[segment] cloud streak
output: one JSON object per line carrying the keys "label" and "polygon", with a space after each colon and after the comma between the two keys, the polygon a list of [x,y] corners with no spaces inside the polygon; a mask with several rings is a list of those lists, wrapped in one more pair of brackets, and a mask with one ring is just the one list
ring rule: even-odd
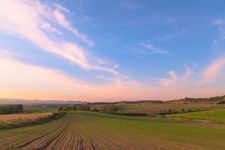
{"label": "cloud streak", "polygon": [[140,5],[137,4],[132,1],[128,0],[124,0],[126,1],[122,1],[119,3],[119,7],[120,7],[127,10],[135,10],[141,7],[140,6]]}
{"label": "cloud streak", "polygon": [[[31,99],[35,98],[40,99],[51,99],[74,100],[103,101],[135,100],[154,99],[169,99],[182,98],[187,96],[192,97],[219,95],[223,94],[224,87],[211,85],[209,82],[198,82],[204,80],[194,78],[196,75],[191,67],[185,65],[185,69],[184,73],[180,74],[173,70],[168,72],[168,77],[160,79],[158,84],[141,83],[128,77],[121,76],[109,77],[99,76],[105,82],[97,84],[98,83],[92,83],[66,74],[58,70],[54,69],[46,68],[30,64],[24,63],[15,59],[12,54],[5,50],[1,50],[0,57],[0,97],[17,98],[26,98]],[[214,61],[205,69],[210,71],[211,66],[219,66],[217,71],[213,70],[214,73],[210,73],[210,79],[212,74],[215,80],[218,80],[217,76],[221,74],[221,70],[225,65],[219,61]],[[223,79],[219,81],[225,81]]]}
{"label": "cloud streak", "polygon": [[[86,73],[90,71],[100,71],[94,73],[102,82],[98,84],[85,81],[73,76],[67,74],[55,69],[50,69],[21,62],[12,57],[9,51],[0,51],[0,97],[20,98],[62,99],[102,101],[109,100],[133,100],[167,98],[165,99],[189,96],[201,96],[206,94],[221,94],[225,88],[223,85],[219,85],[220,81],[225,81],[224,75],[225,63],[225,58],[219,58],[213,61],[198,72],[194,72],[192,67],[185,66],[185,70],[182,74],[173,69],[167,73],[167,75],[157,80],[157,83],[142,83],[138,81],[122,75],[117,70],[120,64],[111,64],[107,61],[92,54],[88,49],[95,44],[88,36],[81,32],[75,27],[69,18],[73,15],[70,10],[58,4],[36,0],[9,0],[1,2],[5,4],[0,6],[0,32],[21,38],[39,47],[43,51],[56,55],[70,62],[81,69]],[[170,52],[149,42],[138,43],[138,49],[148,53],[159,54],[166,54]],[[224,37],[225,21],[221,19],[217,19],[214,24]],[[124,6],[131,10],[137,8],[131,3],[124,3]],[[217,48],[219,40],[216,39],[213,46]],[[145,63],[142,67],[146,70],[150,68],[144,68]],[[71,42],[74,38],[76,42]],[[182,32],[186,33],[186,29]]]}
{"label": "cloud streak", "polygon": [[203,79],[204,77],[203,81],[207,82],[214,81],[219,77],[223,70],[225,70],[225,58],[219,58],[217,59],[208,65],[206,69],[204,70],[203,75]]}
{"label": "cloud streak", "polygon": [[43,4],[37,0],[19,0],[17,1],[11,0],[4,1],[5,4],[0,6],[0,30],[6,33],[21,37],[32,42],[37,45],[43,50],[47,52],[55,54],[64,58],[70,61],[85,70],[98,70],[107,72],[111,73],[115,75],[118,74],[113,68],[108,66],[99,64],[95,60],[101,58],[97,58],[89,53],[86,49],[75,43],[72,43],[62,39],[58,40],[53,39],[44,31],[48,30],[54,33],[60,34],[63,32],[56,28],[58,27],[54,23],[61,25],[65,29],[69,31],[86,44],[91,45],[94,43],[76,29],[74,29],[68,19],[66,19],[65,14],[69,14],[71,12],[59,4],[49,5]]}
{"label": "cloud streak", "polygon": [[67,29],[67,30],[72,32],[75,36],[79,38],[84,42],[88,44],[89,46],[93,46],[94,44],[94,42],[89,39],[85,34],[81,33],[76,29],[71,26],[70,22],[66,19],[65,14],[66,12],[66,14],[70,14],[70,11],[64,7],[58,4],[55,4],[55,9],[53,11],[53,19],[63,27]]}
{"label": "cloud streak", "polygon": [[156,47],[150,43],[145,43],[141,42],[141,43],[138,44],[143,48],[146,49],[152,53],[161,54],[166,54],[169,52],[160,48]]}
{"label": "cloud streak", "polygon": [[220,37],[223,39],[225,39],[225,19],[215,19],[213,22],[213,26],[214,24],[217,28],[220,34]]}
{"label": "cloud streak", "polygon": [[17,60],[12,57],[7,53],[1,53],[0,56],[1,61],[0,62],[0,97],[17,98],[27,98],[50,99],[77,100],[101,101],[106,100],[111,101],[120,100],[124,100],[145,99],[151,95],[151,89],[148,87],[133,80],[123,78],[123,77],[112,78],[108,80],[108,82],[100,84],[95,84],[84,81],[68,75],[60,71],[24,63]]}
{"label": "cloud streak", "polygon": [[173,70],[168,72],[169,77],[168,78],[164,78],[160,79],[160,84],[164,87],[170,88],[173,87],[177,87],[184,86],[189,82],[191,77],[193,73],[192,69],[188,66],[186,65],[184,66],[185,68],[185,72],[183,74],[179,75],[174,71]]}

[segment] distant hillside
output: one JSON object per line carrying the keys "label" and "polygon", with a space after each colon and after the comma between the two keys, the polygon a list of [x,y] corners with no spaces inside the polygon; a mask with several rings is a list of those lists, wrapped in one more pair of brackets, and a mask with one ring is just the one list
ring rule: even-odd
{"label": "distant hillside", "polygon": [[28,104],[30,105],[51,104],[49,105],[54,104],[88,104],[95,105],[114,104],[130,104],[149,103],[157,104],[170,103],[196,103],[194,102],[201,103],[225,103],[225,95],[223,96],[219,96],[207,98],[191,98],[187,97],[182,99],[174,100],[162,101],[164,100],[144,100],[130,101],[126,101],[108,102],[97,102],[79,101],[72,101],[54,100],[47,100],[29,99],[14,99],[0,98],[0,105],[9,104]]}
{"label": "distant hillside", "polygon": [[169,102],[182,103],[196,103],[194,102],[202,103],[221,103],[225,102],[225,94],[224,96],[220,96],[205,98],[189,98],[187,97],[183,99],[177,100],[173,100]]}
{"label": "distant hillside", "polygon": [[215,103],[213,104],[221,103],[225,103],[225,94],[224,96],[220,96],[205,98],[192,98],[186,97],[182,99],[174,100],[169,100],[165,101],[161,100],[144,100],[128,101],[124,101],[108,102],[98,102],[86,103],[92,105],[97,105],[114,104],[138,104],[142,103],[157,104],[174,103]]}
{"label": "distant hillside", "polygon": [[26,99],[0,99],[0,105],[11,104],[20,104],[29,105],[27,104],[32,105],[48,104],[85,104],[88,102],[80,101],[70,101],[54,100],[36,100],[30,99],[32,100]]}

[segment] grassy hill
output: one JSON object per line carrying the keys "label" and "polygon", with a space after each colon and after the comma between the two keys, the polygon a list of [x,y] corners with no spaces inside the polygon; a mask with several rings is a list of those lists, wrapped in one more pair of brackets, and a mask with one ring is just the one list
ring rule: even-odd
{"label": "grassy hill", "polygon": [[178,100],[166,101],[158,101],[160,100],[152,101],[131,101],[125,102],[101,103],[93,103],[69,105],[62,105],[60,106],[60,110],[65,111],[82,110],[93,111],[111,113],[115,114],[128,115],[135,115],[139,116],[141,115],[146,116],[146,115],[150,116],[161,115],[177,113],[190,112],[200,111],[225,108],[224,97],[225,99],[224,95],[220,97],[202,98],[186,98]]}
{"label": "grassy hill", "polygon": [[183,118],[186,119],[184,118],[193,119],[207,120],[215,122],[225,123],[225,109],[219,109],[215,110],[204,111],[196,112],[184,113],[174,114],[170,116]]}

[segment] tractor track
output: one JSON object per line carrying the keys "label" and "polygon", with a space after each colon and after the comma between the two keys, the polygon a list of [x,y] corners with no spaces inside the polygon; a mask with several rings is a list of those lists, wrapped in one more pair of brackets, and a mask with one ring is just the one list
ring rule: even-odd
{"label": "tractor track", "polygon": [[[160,139],[163,145],[159,144],[159,139],[144,133],[140,134],[139,135],[137,131],[141,128],[133,128],[138,130],[136,131],[131,130],[128,132],[122,132],[124,126],[113,126],[112,127],[111,122],[105,122],[105,118],[89,114],[81,113],[76,113],[72,114],[67,114],[62,117],[58,119],[45,124],[19,128],[13,129],[2,130],[0,133],[0,150],[123,150],[127,149],[131,150],[142,149],[146,149],[161,150],[169,148],[174,150],[193,149],[197,150],[202,148],[195,145],[191,145],[187,143],[177,142],[169,139],[163,134],[156,134],[165,138]],[[120,119],[115,121],[121,121]]]}
{"label": "tractor track", "polygon": [[[87,117],[86,119],[79,116],[71,115],[69,114],[64,116],[58,120],[42,125],[35,126],[31,126],[28,130],[24,132],[21,127],[21,132],[15,133],[11,129],[12,133],[11,136],[4,137],[0,137],[0,150],[110,150],[124,149],[117,143],[113,143],[107,138],[98,135],[96,131],[91,130],[91,126],[86,125]],[[12,141],[16,141],[13,144]],[[14,129],[17,130],[19,129]]]}

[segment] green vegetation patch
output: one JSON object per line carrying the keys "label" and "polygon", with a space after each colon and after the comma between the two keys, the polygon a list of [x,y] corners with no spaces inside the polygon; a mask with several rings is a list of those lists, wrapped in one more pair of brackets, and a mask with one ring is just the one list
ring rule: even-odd
{"label": "green vegetation patch", "polygon": [[23,106],[24,112],[29,113],[46,112],[55,112],[57,111],[59,106],[57,105],[44,104],[40,104],[38,105],[25,105]]}
{"label": "green vegetation patch", "polygon": [[215,110],[204,111],[196,112],[184,113],[169,115],[171,116],[184,118],[199,119],[208,120],[212,121],[225,123],[225,109],[219,109]]}

